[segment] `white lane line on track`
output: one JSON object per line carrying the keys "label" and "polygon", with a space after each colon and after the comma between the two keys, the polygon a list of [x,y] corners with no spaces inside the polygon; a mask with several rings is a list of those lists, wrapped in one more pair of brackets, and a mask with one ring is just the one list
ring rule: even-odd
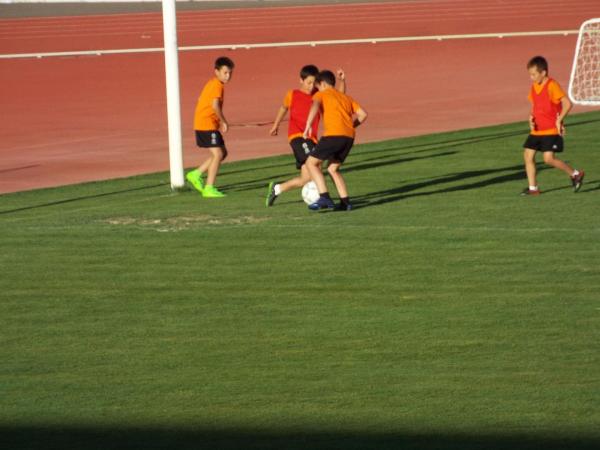
{"label": "white lane line on track", "polygon": [[[194,51],[227,49],[231,50],[242,49],[275,48],[317,46],[353,44],[370,44],[404,42],[425,41],[437,41],[467,39],[480,39],[543,36],[565,36],[578,34],[578,30],[559,30],[555,31],[523,32],[492,33],[449,35],[415,36],[392,37],[382,38],[371,38],[303,41],[244,44],[229,44],[194,46],[185,46],[179,47],[179,51]],[[94,56],[120,54],[155,53],[165,51],[162,47],[149,48],[117,49],[34,53],[0,54],[0,59],[44,58],[49,57]]]}

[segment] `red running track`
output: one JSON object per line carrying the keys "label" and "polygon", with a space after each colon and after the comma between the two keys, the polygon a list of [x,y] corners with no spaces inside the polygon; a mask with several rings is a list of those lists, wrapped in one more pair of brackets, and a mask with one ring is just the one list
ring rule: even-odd
{"label": "red running track", "polygon": [[[432,41],[180,53],[181,89],[185,166],[197,164],[202,156],[195,147],[191,124],[195,102],[200,89],[211,74],[211,62],[222,53],[232,57],[237,65],[233,80],[226,88],[225,114],[234,125],[226,137],[232,161],[288,152],[285,136],[268,137],[268,126],[256,126],[272,121],[286,90],[296,86],[298,68],[310,62],[325,68],[344,67],[349,75],[349,91],[371,115],[359,132],[358,141],[363,142],[524,120],[529,109],[525,98],[529,83],[524,64],[534,54],[544,54],[550,61],[551,73],[566,88],[576,36],[560,36]],[[0,193],[168,170],[168,161],[163,56],[159,53],[98,56],[0,60],[2,112],[0,175]],[[179,46],[233,43],[249,43],[452,34],[491,33],[576,29],[584,19],[600,15],[596,0],[553,1],[549,0],[510,0],[482,2],[471,0],[425,0],[406,3],[382,3],[183,12],[178,14]],[[0,21],[0,53],[18,53],[154,47],[162,46],[161,14],[151,13],[96,16],[13,19]],[[544,21],[539,20],[539,11],[544,11]]]}

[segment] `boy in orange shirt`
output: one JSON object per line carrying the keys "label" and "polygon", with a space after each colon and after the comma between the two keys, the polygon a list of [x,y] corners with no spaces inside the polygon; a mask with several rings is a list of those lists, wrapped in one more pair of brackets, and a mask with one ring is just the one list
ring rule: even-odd
{"label": "boy in orange shirt", "polygon": [[306,162],[311,177],[318,187],[320,197],[316,202],[308,206],[310,210],[316,210],[334,208],[335,206],[329,195],[325,179],[321,167],[324,160],[328,161],[327,170],[334,182],[341,202],[339,206],[339,210],[351,210],[352,208],[344,178],[339,171],[354,144],[355,128],[366,120],[368,114],[352,98],[335,89],[335,75],[330,71],[326,70],[319,73],[316,79],[318,91],[313,97],[313,103],[311,107],[304,132],[304,139],[312,135],[312,124],[319,111],[322,111],[324,127],[324,132],[316,147],[311,153]]}
{"label": "boy in orange shirt", "polygon": [[[305,139],[303,135],[310,109],[312,105],[312,97],[316,90],[314,86],[316,77],[320,71],[313,65],[305,65],[300,72],[300,87],[287,92],[282,105],[279,109],[270,134],[276,137],[281,122],[289,109],[290,115],[288,129],[288,140],[296,160],[296,168],[300,170],[300,175],[283,183],[273,182],[269,183],[266,200],[266,207],[271,207],[281,193],[296,188],[301,188],[312,179],[305,163],[308,156],[317,143],[317,135],[320,116],[316,116],[312,124],[312,135]],[[337,72],[338,82],[338,90],[345,93],[345,72],[339,68]]]}
{"label": "boy in orange shirt", "polygon": [[580,190],[584,177],[584,172],[573,168],[561,160],[555,158],[555,153],[563,151],[563,137],[565,130],[563,121],[572,107],[570,100],[557,82],[548,76],[548,62],[541,56],[536,56],[528,62],[527,67],[530,77],[533,82],[528,97],[532,105],[529,121],[531,131],[524,145],[524,158],[529,187],[523,190],[522,195],[536,196],[541,193],[537,185],[535,156],[538,151],[543,152],[544,162],[565,172],[570,178],[575,192]]}
{"label": "boy in orange shirt", "polygon": [[[228,131],[229,125],[223,114],[224,86],[231,78],[234,66],[233,61],[226,57],[220,57],[215,61],[214,72],[215,76],[206,83],[200,95],[195,110],[194,125],[197,147],[209,149],[210,155],[198,168],[187,173],[186,178],[205,198],[216,198],[225,197],[225,194],[218,190],[214,185],[221,163],[228,156],[222,134]],[[202,180],[206,172],[206,183]]]}

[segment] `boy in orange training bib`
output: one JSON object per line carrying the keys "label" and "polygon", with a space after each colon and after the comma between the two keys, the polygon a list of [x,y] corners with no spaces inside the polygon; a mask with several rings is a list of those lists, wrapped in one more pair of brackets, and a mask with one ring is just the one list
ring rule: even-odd
{"label": "boy in orange training bib", "polygon": [[562,160],[555,158],[555,154],[563,151],[563,137],[565,130],[563,121],[572,107],[570,100],[557,82],[548,76],[548,64],[545,58],[537,55],[528,62],[527,67],[530,77],[533,82],[528,97],[532,104],[532,108],[529,119],[530,133],[524,144],[524,155],[525,167],[529,184],[528,188],[523,190],[522,195],[536,196],[541,193],[537,185],[535,156],[538,151],[543,152],[544,163],[559,169],[569,175],[575,192],[580,190],[584,177],[584,172],[573,168]]}

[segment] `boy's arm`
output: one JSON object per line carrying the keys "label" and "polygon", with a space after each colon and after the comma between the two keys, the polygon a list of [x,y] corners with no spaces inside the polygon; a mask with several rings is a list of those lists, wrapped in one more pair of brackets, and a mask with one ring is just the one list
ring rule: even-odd
{"label": "boy's arm", "polygon": [[354,128],[356,128],[365,121],[368,116],[368,114],[364,109],[360,108],[356,111],[356,117],[353,124]]}
{"label": "boy's arm", "polygon": [[307,120],[305,129],[303,135],[304,139],[308,139],[312,133],[312,124],[321,106],[321,100],[313,98],[313,102],[311,106]]}
{"label": "boy's arm", "polygon": [[285,116],[288,110],[288,108],[282,105],[279,109],[276,117],[272,127],[270,131],[270,135],[275,137],[278,133],[278,129],[281,122]]}
{"label": "boy's arm", "polygon": [[530,113],[529,118],[529,122],[530,130],[531,132],[535,131],[536,125],[535,126],[535,121],[534,117],[532,113]]}
{"label": "boy's arm", "polygon": [[347,86],[346,81],[346,76],[344,70],[340,68],[341,69],[338,69],[336,74],[337,80],[336,86],[338,91],[345,94]]}
{"label": "boy's arm", "polygon": [[564,119],[568,114],[572,107],[572,103],[566,95],[561,98],[562,110],[560,114],[557,118],[556,125],[560,135],[563,135],[565,132],[565,128],[563,122]]}
{"label": "boy's arm", "polygon": [[212,102],[212,107],[220,121],[220,128],[223,133],[227,132],[229,127],[228,123],[223,114],[221,106],[221,102],[219,98],[215,98]]}

